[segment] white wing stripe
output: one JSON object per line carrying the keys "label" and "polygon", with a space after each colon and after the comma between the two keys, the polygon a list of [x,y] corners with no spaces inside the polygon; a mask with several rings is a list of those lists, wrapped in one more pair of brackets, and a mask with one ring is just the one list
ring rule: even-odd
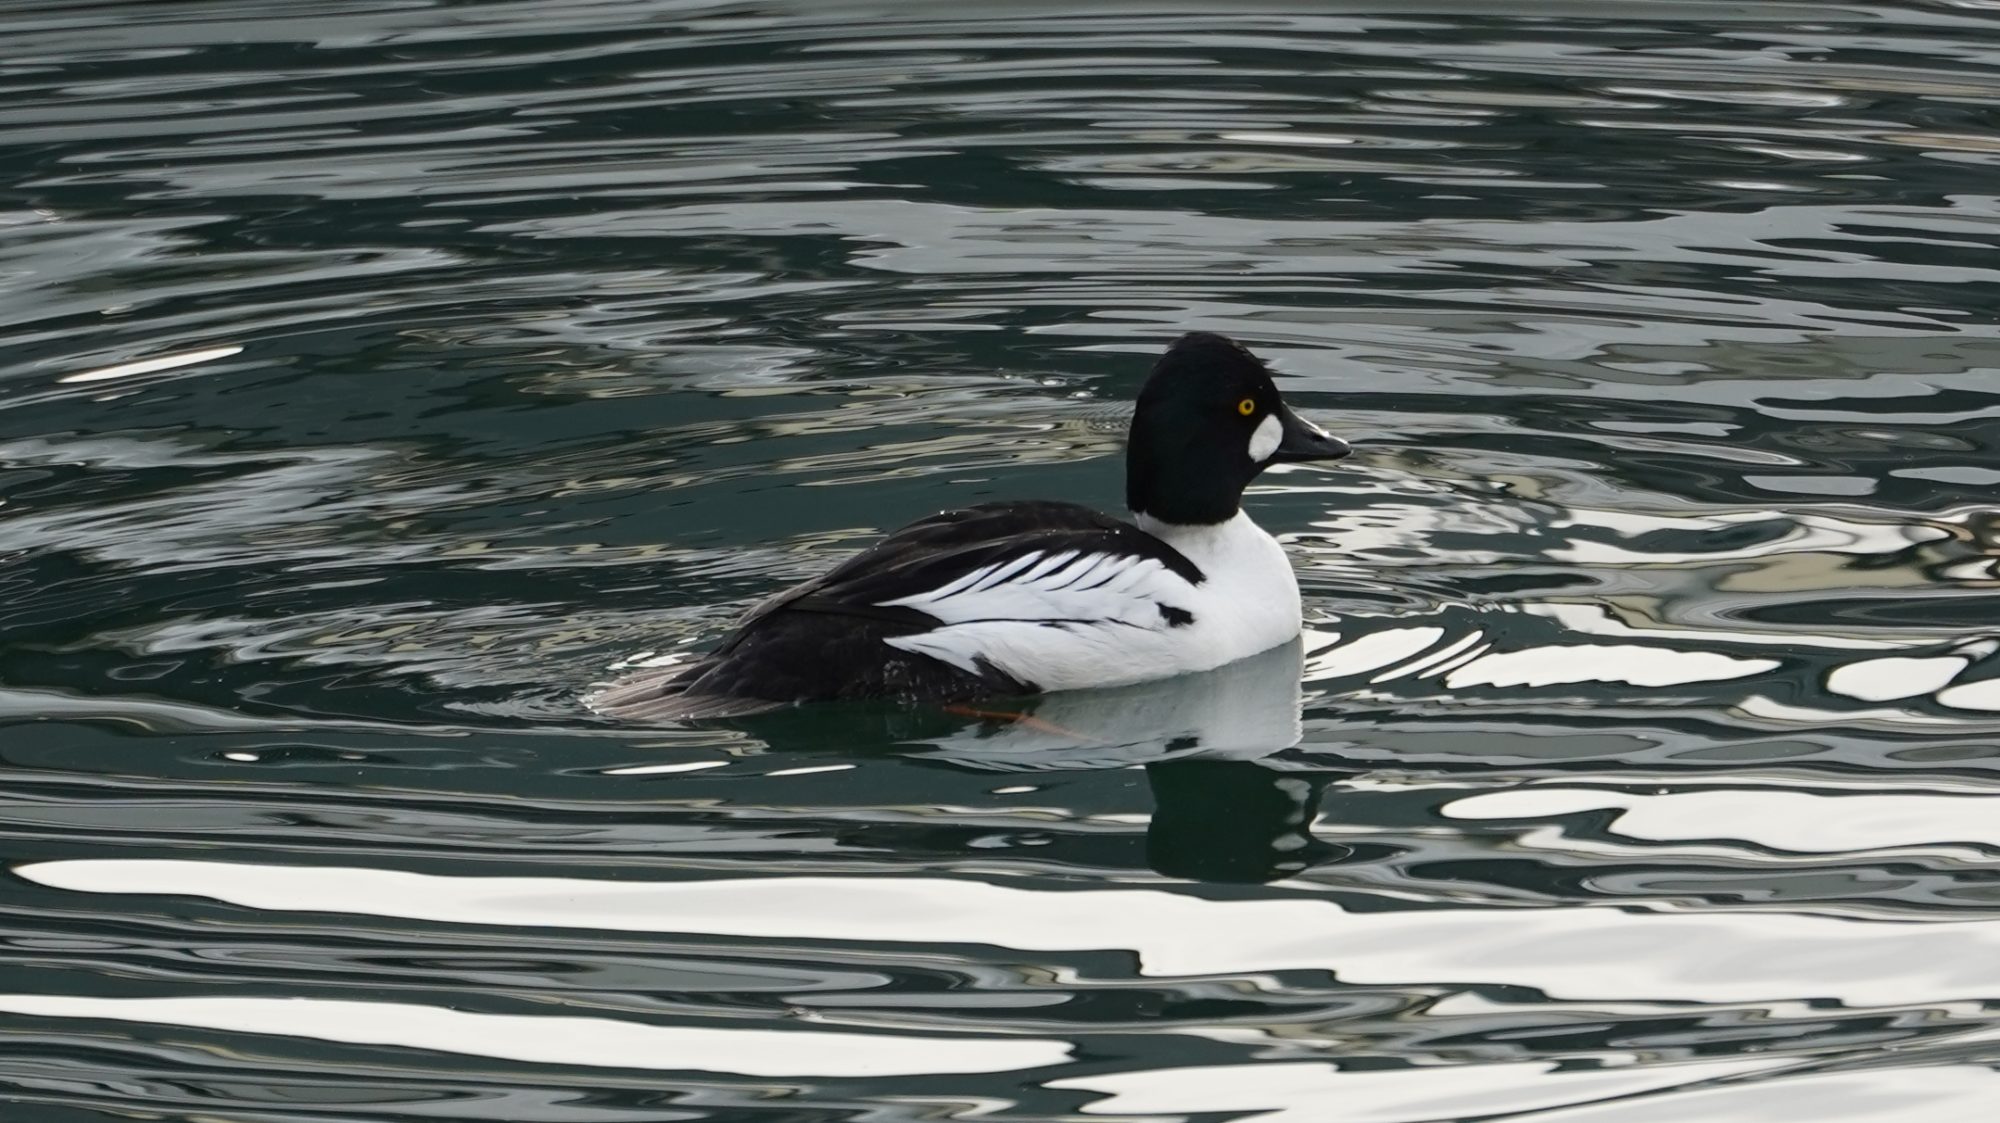
{"label": "white wing stripe", "polygon": [[1042,555],[1042,551],[1032,551],[1017,558],[995,563],[987,569],[992,574],[967,592],[985,591],[1016,580],[1016,574],[1034,564]]}
{"label": "white wing stripe", "polygon": [[1075,590],[1100,569],[1104,566],[1105,558],[1100,555],[1083,555],[1065,569],[1069,577],[1061,584],[1053,587],[1053,590]]}
{"label": "white wing stripe", "polygon": [[1052,556],[1019,578],[1020,582],[1042,584],[1044,578],[1050,577],[1077,558],[1077,551],[1069,550]]}
{"label": "white wing stripe", "polygon": [[964,591],[984,578],[994,567],[988,566],[974,570],[938,589],[934,590],[927,595],[934,597],[952,596]]}
{"label": "white wing stripe", "polygon": [[[947,625],[976,621],[1011,620],[1032,622],[1060,620],[1115,622],[1154,625],[1160,617],[1154,602],[1158,597],[1186,591],[1186,583],[1155,559],[1133,555],[1062,553],[1048,556],[1037,550],[1023,556],[994,563],[940,588],[877,603],[883,606],[910,607],[931,614]],[[1086,573],[1094,576],[1092,587],[1078,588],[1078,579]]]}

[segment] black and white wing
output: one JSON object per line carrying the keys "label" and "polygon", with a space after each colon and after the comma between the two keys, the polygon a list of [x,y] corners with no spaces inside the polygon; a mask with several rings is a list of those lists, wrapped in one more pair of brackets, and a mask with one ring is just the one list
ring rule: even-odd
{"label": "black and white wing", "polygon": [[931,657],[971,675],[1001,672],[1018,683],[1044,690],[1073,685],[1072,663],[1101,658],[1130,647],[1134,629],[1157,632],[1192,622],[1188,595],[1204,578],[1200,570],[1171,546],[1133,526],[1086,507],[1064,503],[1018,501],[946,512],[907,526],[819,580],[783,596],[761,613],[826,612],[865,616],[905,625],[881,640],[895,650]]}
{"label": "black and white wing", "polygon": [[723,716],[786,701],[903,696],[947,700],[1058,689],[1111,677],[1145,677],[1147,664],[1172,657],[1166,637],[1194,620],[1190,595],[1205,577],[1183,554],[1136,527],[1077,504],[1013,501],[944,512],[904,527],[821,577],[784,591],[754,608],[718,650],[690,668],[619,686],[592,701],[601,711],[624,717]]}

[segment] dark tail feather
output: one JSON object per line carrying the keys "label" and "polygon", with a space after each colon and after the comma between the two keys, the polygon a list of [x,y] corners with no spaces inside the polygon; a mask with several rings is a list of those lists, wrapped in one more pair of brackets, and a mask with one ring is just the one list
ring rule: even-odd
{"label": "dark tail feather", "polygon": [[699,680],[707,665],[682,666],[649,669],[617,681],[585,697],[585,704],[602,715],[625,721],[656,722],[711,719],[744,716],[783,708],[787,703],[745,697],[691,692],[687,687]]}

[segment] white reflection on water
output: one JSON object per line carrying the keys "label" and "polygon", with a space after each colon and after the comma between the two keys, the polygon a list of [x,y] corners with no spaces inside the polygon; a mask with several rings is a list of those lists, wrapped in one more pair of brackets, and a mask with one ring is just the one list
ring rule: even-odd
{"label": "white reflection on water", "polygon": [[350,913],[455,923],[888,943],[993,945],[1022,950],[1132,949],[1149,976],[1182,976],[1298,969],[1328,969],[1350,984],[1479,983],[1533,987],[1556,999],[1621,998],[1711,1002],[1817,998],[1870,1006],[2000,997],[2000,919],[1946,923],[1868,921],[1767,911],[1642,913],[1603,908],[1441,908],[1411,911],[1349,912],[1329,901],[1296,898],[1220,901],[1149,889],[1085,890],[1055,893],[941,878],[785,877],[644,883],[567,878],[459,877],[362,868],[324,868],[145,859],[52,861],[19,866],[15,873],[41,885],[84,892],[192,895],[259,909]]}
{"label": "white reflection on water", "polygon": [[1110,1098],[1087,1105],[1085,1112],[1137,1114],[1269,1110],[1253,1117],[1261,1123],[1409,1123],[1420,1120],[1451,1120],[1533,1110],[1644,1092],[1770,1069],[1786,1062],[1776,1059],[1736,1059],[1688,1064],[1564,1071],[1539,1061],[1346,1072],[1326,1063],[1298,1063],[1196,1067],[1111,1073],[1052,1081],[1048,1086],[1109,1093]]}
{"label": "white reflection on water", "polygon": [[1655,687],[1739,679],[1778,668],[1778,660],[1738,658],[1710,652],[1690,652],[1625,645],[1545,645],[1524,650],[1484,655],[1447,673],[1445,683],[1448,688],[1459,689],[1475,686],[1542,686],[1583,683],[1626,683],[1639,686]]}
{"label": "white reflection on water", "polygon": [[218,997],[103,998],[87,996],[0,994],[0,1011],[46,1017],[118,1020],[369,1045],[399,1046],[536,1063],[659,1070],[699,1070],[761,1076],[867,1076],[1010,1071],[1060,1063],[1069,1057],[1067,1045],[1053,1040],[890,1036],[862,1033],[652,1025],[598,1017],[487,1014],[403,1003],[300,998]]}
{"label": "white reflection on water", "polygon": [[[1111,1093],[1084,1108],[1089,1113],[1164,1114],[1275,1109],[1250,1117],[1260,1123],[1420,1123],[1521,1112],[1520,1123],[1787,1123],[1854,1123],[1922,1120],[1926,1123],[1982,1123],[1992,1118],[1993,1097],[2000,1094],[2000,1075],[1974,1065],[1792,1076],[1683,1091],[1680,1086],[1769,1069],[1783,1061],[1735,1060],[1606,1070],[1554,1071],[1544,1064],[1528,1063],[1343,1072],[1322,1064],[1276,1064],[1125,1072],[1055,1081],[1048,1086]],[[1609,1101],[1566,1107],[1582,1097]]]}
{"label": "white reflection on water", "polygon": [[1784,850],[1833,853],[1891,847],[1939,848],[1956,842],[2000,846],[2000,797],[1985,795],[1895,794],[1822,794],[1746,789],[1693,791],[1651,795],[1579,788],[1531,787],[1475,795],[1446,804],[1441,813],[1459,819],[1541,818],[1599,809],[1619,810],[1610,831],[1627,837],[1668,841],[1711,839],[1744,840]]}
{"label": "white reflection on water", "polygon": [[1969,1064],[1944,1067],[1870,1070],[1794,1077],[1762,1083],[1745,1083],[1536,1114],[1520,1123],[1703,1123],[1876,1123],[1986,1123],[1993,1118],[1995,1097],[2000,1095],[2000,1078],[1990,1069]]}
{"label": "white reflection on water", "polygon": [[108,381],[181,368],[236,355],[243,351],[243,346],[228,345],[197,351],[181,353],[134,361],[63,376],[55,380],[61,383],[79,383]]}
{"label": "white reflection on water", "polygon": [[1309,632],[1306,637],[1211,671],[1104,690],[1054,692],[1031,700],[1031,720],[1000,724],[975,722],[951,734],[914,739],[906,744],[930,746],[925,754],[971,767],[1017,770],[1112,768],[1188,755],[1216,758],[1255,759],[1293,746],[1301,737],[1301,669],[1306,646],[1330,641],[1335,637]]}

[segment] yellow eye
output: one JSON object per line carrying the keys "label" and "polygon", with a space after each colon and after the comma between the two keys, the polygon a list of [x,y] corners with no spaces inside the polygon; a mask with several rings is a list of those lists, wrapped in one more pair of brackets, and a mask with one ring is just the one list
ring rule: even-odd
{"label": "yellow eye", "polygon": [[1241,416],[1249,416],[1256,412],[1256,404],[1254,399],[1246,398],[1237,403],[1237,410]]}

